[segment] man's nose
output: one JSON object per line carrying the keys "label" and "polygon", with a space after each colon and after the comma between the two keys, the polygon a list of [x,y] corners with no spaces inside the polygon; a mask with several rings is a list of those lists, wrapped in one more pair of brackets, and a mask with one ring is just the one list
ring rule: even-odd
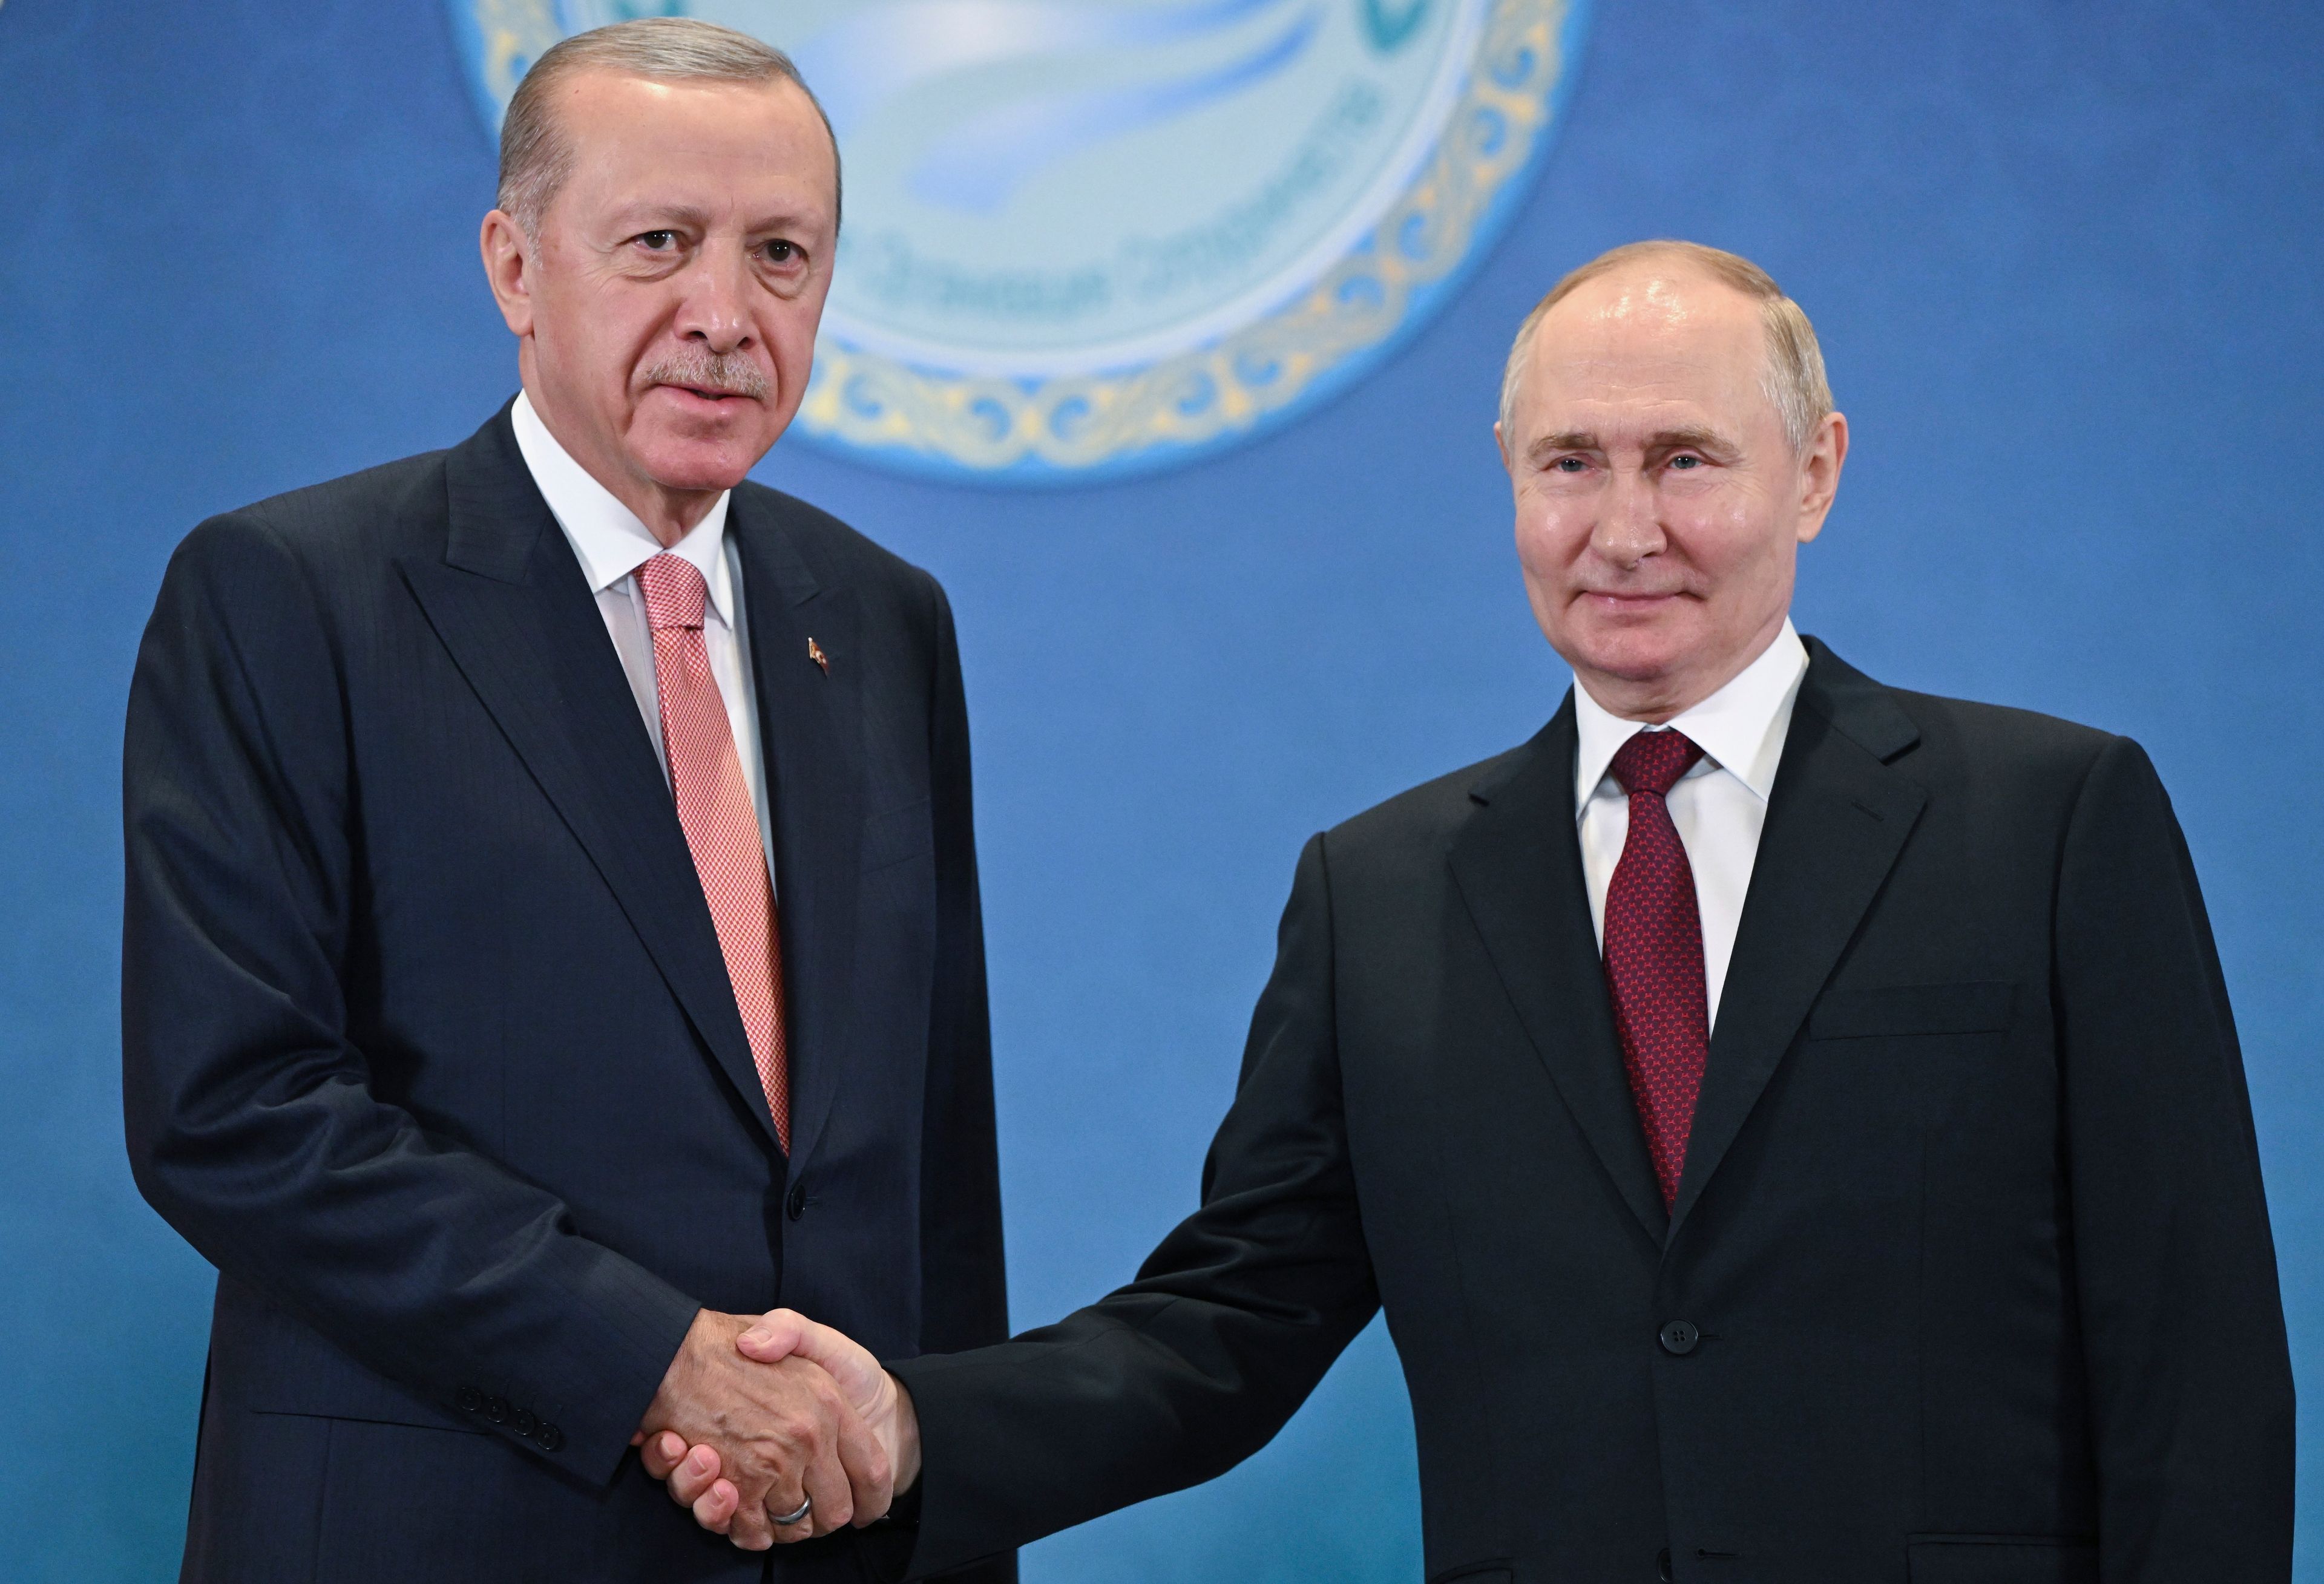
{"label": "man's nose", "polygon": [[686,291],[674,328],[681,337],[701,343],[713,355],[723,355],[749,345],[752,339],[751,324],[746,309],[750,282],[748,263],[739,247],[728,249],[706,248],[687,273]]}
{"label": "man's nose", "polygon": [[1591,535],[1591,547],[1601,557],[1624,566],[1633,566],[1665,547],[1653,488],[1641,468],[1618,467],[1613,470]]}

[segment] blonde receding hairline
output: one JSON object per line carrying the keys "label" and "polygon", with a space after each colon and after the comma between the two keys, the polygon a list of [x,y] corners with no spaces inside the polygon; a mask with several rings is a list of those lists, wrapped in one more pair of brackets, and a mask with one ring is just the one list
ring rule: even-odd
{"label": "blonde receding hairline", "polygon": [[1608,251],[1568,273],[1533,308],[1517,330],[1505,367],[1499,413],[1505,445],[1516,445],[1512,424],[1517,396],[1536,333],[1548,313],[1583,285],[1636,263],[1658,259],[1677,260],[1759,303],[1767,354],[1762,382],[1794,455],[1803,454],[1833,406],[1819,342],[1808,317],[1762,268],[1736,253],[1681,239],[1654,239],[1628,244]]}

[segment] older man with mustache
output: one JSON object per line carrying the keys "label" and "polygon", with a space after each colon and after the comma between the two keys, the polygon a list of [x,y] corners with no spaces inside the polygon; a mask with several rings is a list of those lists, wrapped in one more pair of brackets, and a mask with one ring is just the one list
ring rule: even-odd
{"label": "older man with mustache", "polygon": [[[999,1340],[1006,1322],[966,720],[950,612],[936,582],[808,504],[745,482],[803,398],[840,226],[838,152],[815,102],[782,55],[727,29],[663,19],[581,34],[542,55],[511,104],[482,257],[517,348],[521,393],[461,445],[231,511],[198,528],[173,558],[137,664],[127,731],[124,1069],[129,1151],[143,1191],[220,1270],[184,1573],[189,1580],[854,1579],[858,1527],[888,1509],[890,1459],[813,1364],[752,1362],[733,1344],[752,1314],[784,1303],[901,1354]],[[729,1539],[703,1534],[641,1469],[633,1443],[661,1431],[716,1449],[740,1493]],[[776,1536],[820,1542],[768,1560]]]}

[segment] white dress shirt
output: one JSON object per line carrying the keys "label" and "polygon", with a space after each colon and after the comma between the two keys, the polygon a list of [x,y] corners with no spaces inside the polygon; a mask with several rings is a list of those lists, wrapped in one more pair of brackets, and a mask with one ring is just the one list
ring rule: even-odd
{"label": "white dress shirt", "polygon": [[[1808,656],[1789,620],[1757,659],[1716,693],[1666,723],[1704,750],[1703,757],[1673,787],[1665,800],[1693,873],[1702,934],[1709,1027],[1714,1028],[1775,779]],[[1578,736],[1575,791],[1580,844],[1592,920],[1602,952],[1606,896],[1628,835],[1628,796],[1608,770],[1615,753],[1635,732],[1655,729],[1613,715],[1598,704],[1577,677],[1574,693]]]}
{"label": "white dress shirt", "polygon": [[[511,414],[517,444],[532,477],[576,556],[596,603],[658,756],[668,761],[662,747],[652,633],[635,571],[664,548],[638,517],[570,456],[541,420],[526,394],[519,393]],[[707,586],[703,634],[713,676],[722,696],[767,855],[770,882],[775,872],[770,817],[743,607],[743,584],[736,551],[725,534],[731,492],[721,494],[703,519],[669,552],[689,561],[703,574]]]}

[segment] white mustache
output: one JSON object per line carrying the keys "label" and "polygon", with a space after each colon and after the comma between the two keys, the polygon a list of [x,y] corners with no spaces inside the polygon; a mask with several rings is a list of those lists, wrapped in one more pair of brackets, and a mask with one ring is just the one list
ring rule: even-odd
{"label": "white mustache", "polygon": [[719,392],[761,401],[769,393],[770,384],[762,371],[748,358],[739,354],[716,355],[689,351],[658,361],[644,371],[643,377],[651,383],[688,387],[697,391]]}

